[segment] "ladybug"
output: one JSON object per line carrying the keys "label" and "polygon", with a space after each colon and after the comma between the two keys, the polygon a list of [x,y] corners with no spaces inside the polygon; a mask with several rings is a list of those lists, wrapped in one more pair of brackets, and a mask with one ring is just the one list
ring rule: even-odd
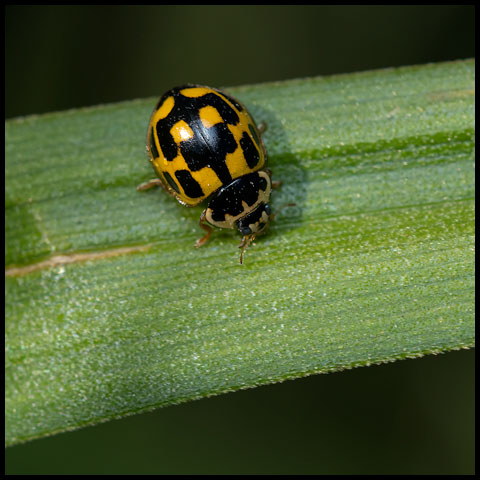
{"label": "ladybug", "polygon": [[145,190],[157,185],[162,187],[183,205],[193,207],[204,201],[208,203],[200,218],[200,227],[207,233],[195,242],[195,246],[200,247],[207,242],[213,231],[212,226],[237,230],[242,234],[240,263],[243,263],[244,252],[257,235],[264,233],[273,217],[269,204],[271,189],[281,183],[271,181],[271,172],[266,168],[267,158],[261,135],[265,130],[264,123],[259,129],[252,117],[241,103],[224,92],[210,87],[193,84],[187,84],[170,90],[162,96],[154,109],[149,122],[146,146],[150,161],[158,177],[138,186],[137,190]]}

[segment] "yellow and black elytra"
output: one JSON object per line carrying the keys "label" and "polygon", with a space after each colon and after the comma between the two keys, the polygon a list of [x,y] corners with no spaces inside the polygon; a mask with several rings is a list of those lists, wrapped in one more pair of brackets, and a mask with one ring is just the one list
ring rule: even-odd
{"label": "yellow and black elytra", "polygon": [[162,186],[183,205],[192,207],[207,199],[208,205],[201,215],[200,225],[207,233],[195,243],[196,247],[202,246],[209,238],[213,230],[210,225],[222,228],[237,228],[242,235],[240,263],[242,263],[244,251],[257,235],[265,232],[273,216],[268,204],[272,187],[271,174],[266,167],[266,153],[259,129],[244,106],[226,93],[209,87],[197,85],[187,85],[171,89],[162,96],[151,115],[147,137],[147,150],[154,169],[159,178],[137,186],[140,191],[156,185]]}

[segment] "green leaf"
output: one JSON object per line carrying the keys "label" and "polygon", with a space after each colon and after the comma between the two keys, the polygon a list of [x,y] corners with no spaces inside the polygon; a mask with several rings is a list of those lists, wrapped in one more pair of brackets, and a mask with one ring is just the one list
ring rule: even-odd
{"label": "green leaf", "polygon": [[206,246],[194,250],[193,243],[203,234],[197,225],[201,208],[185,209],[160,189],[137,193],[135,186],[153,176],[144,148],[147,120],[156,100],[150,99],[18,119],[6,122],[6,441],[7,445],[162,406],[286,379],[472,346],[474,339],[474,60],[230,88],[229,92],[244,102],[258,122],[269,124],[264,137],[274,178],[284,183],[273,195],[272,209],[279,212],[268,234],[257,239],[246,253],[244,266],[239,264],[238,233],[217,231]]}

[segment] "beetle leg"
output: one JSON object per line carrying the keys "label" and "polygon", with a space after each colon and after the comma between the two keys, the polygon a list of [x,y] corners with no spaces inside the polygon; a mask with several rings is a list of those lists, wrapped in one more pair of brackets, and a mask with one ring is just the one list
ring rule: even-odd
{"label": "beetle leg", "polygon": [[162,182],[159,178],[155,178],[143,183],[142,183],[137,186],[137,191],[142,191],[147,190],[156,186],[159,186],[164,187],[163,183]]}
{"label": "beetle leg", "polygon": [[261,135],[267,130],[267,126],[266,122],[262,122],[258,127],[258,130]]}
{"label": "beetle leg", "polygon": [[201,215],[199,224],[201,228],[207,232],[206,234],[195,242],[195,247],[197,248],[203,246],[208,240],[213,232],[213,228],[207,224],[204,222],[206,222],[205,215],[205,210],[204,210]]}
{"label": "beetle leg", "polygon": [[[276,181],[272,181],[272,188],[276,188],[275,189],[279,188],[282,184],[283,182],[278,180]],[[272,172],[269,168],[265,168],[264,171],[268,174],[271,179],[272,176]]]}

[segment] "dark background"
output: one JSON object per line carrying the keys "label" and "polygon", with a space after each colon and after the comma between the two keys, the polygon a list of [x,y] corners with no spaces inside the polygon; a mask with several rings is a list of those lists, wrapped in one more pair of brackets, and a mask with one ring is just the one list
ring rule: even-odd
{"label": "dark background", "polygon": [[343,73],[394,66],[461,59],[474,56],[474,8],[466,6],[376,6],[372,7],[352,6],[335,7],[319,6],[163,6],[134,7],[130,6],[103,7],[80,6],[15,6],[6,8],[6,117],[45,112],[160,95],[172,86],[191,82],[220,87],[337,73]]}
{"label": "dark background", "polygon": [[[6,118],[153,96],[157,97],[174,85],[191,82],[220,87],[474,57],[474,10],[472,6],[145,6],[10,6],[6,8]],[[463,351],[326,375],[321,375],[187,403],[8,448],[6,452],[6,473],[54,474],[239,473],[283,474],[370,473],[474,473],[474,351]]]}

